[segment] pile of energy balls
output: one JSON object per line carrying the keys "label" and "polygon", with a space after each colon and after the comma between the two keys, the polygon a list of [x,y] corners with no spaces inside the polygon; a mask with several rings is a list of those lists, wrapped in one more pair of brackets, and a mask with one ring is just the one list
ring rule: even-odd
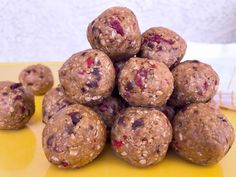
{"label": "pile of energy balls", "polygon": [[[93,161],[102,151],[106,143],[110,143],[115,155],[132,165],[140,167],[146,167],[161,162],[165,157],[169,146],[182,158],[199,165],[210,165],[219,162],[228,152],[234,141],[234,130],[228,119],[221,113],[219,108],[212,100],[218,88],[219,78],[216,72],[209,65],[196,60],[189,60],[180,62],[184,55],[187,47],[185,40],[173,31],[163,27],[152,27],[141,34],[137,20],[134,14],[130,9],[123,7],[113,7],[106,10],[91,22],[87,29],[87,37],[92,49],[85,50],[72,55],[62,66],[59,71],[60,84],[46,93],[43,100],[43,121],[45,125],[43,132],[43,149],[48,160],[57,166],[63,168],[79,168]],[[20,106],[15,108],[18,114],[27,113],[28,117],[22,115],[17,123],[24,125],[34,112],[33,99],[28,98],[26,93],[27,87],[40,87],[40,84],[35,85],[37,79],[30,82],[25,80],[26,76],[35,73],[41,65],[34,65],[33,68],[22,71],[20,80],[24,87],[19,84],[6,83],[0,85],[1,97],[4,97],[3,90],[13,98],[12,94],[18,92],[22,94],[14,96],[15,102],[22,100],[28,104],[28,108]],[[45,68],[41,79],[48,83],[53,83],[51,71]],[[53,85],[47,84],[46,91]],[[4,125],[1,119],[0,126]],[[38,93],[43,95],[44,91]],[[0,102],[2,108],[4,103]]]}

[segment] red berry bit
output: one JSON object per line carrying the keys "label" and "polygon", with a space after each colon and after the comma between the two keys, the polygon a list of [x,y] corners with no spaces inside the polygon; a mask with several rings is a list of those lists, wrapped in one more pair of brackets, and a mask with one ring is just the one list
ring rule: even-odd
{"label": "red berry bit", "polygon": [[207,90],[209,86],[207,81],[205,81],[204,84],[204,89]]}
{"label": "red berry bit", "polygon": [[106,112],[108,110],[109,106],[106,104],[104,103],[98,106],[100,107],[98,108],[100,112]]}
{"label": "red berry bit", "polygon": [[146,78],[147,80],[147,75],[148,73],[146,69],[142,68],[143,69],[139,69],[136,74],[135,77],[134,81],[135,79],[135,83],[142,91],[145,87],[143,82]]}
{"label": "red berry bit", "polygon": [[159,43],[164,42],[169,44],[172,45],[176,42],[175,41],[171,39],[166,39],[162,37],[164,36],[157,34],[151,34],[153,35],[149,36],[148,40],[149,38],[150,41]]}
{"label": "red berry bit", "polygon": [[18,88],[22,86],[22,84],[20,83],[16,83],[14,84],[13,84],[10,86],[10,90],[11,88],[13,90]]}
{"label": "red berry bit", "polygon": [[122,36],[124,36],[124,32],[122,27],[121,26],[119,21],[117,20],[111,20],[109,26],[110,24],[110,27],[116,30],[116,32]]}
{"label": "red berry bit", "polygon": [[89,68],[93,66],[94,64],[94,59],[91,57],[89,57],[86,61],[87,67]]}
{"label": "red berry bit", "polygon": [[62,164],[61,165],[64,167],[68,167],[69,165],[69,163],[64,161],[60,163]]}
{"label": "red berry bit", "polygon": [[79,72],[78,72],[80,75],[84,75],[85,73],[85,71],[83,70],[79,70]]}
{"label": "red berry bit", "polygon": [[116,149],[122,148],[121,147],[123,146],[123,142],[121,141],[115,140],[114,139],[112,143],[113,145]]}
{"label": "red berry bit", "polygon": [[128,81],[126,84],[125,91],[131,91],[133,89],[133,85],[131,81]]}

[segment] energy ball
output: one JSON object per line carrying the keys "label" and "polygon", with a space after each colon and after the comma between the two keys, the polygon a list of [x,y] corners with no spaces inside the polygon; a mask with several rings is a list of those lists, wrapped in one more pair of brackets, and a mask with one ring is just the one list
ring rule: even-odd
{"label": "energy ball", "polygon": [[43,99],[42,107],[43,117],[43,123],[47,123],[57,112],[66,107],[72,104],[73,104],[73,100],[72,102],[69,98],[68,99],[64,93],[63,88],[62,90],[61,86],[57,86],[57,87],[52,89],[46,93]]}
{"label": "energy ball", "polygon": [[120,73],[118,81],[119,91],[120,94],[130,105],[135,106],[159,107],[165,104],[172,93],[173,89],[173,84],[174,82],[173,77],[170,71],[166,65],[160,62],[153,60],[142,58],[131,58],[124,64],[123,68]]}
{"label": "energy ball", "polygon": [[23,85],[24,87],[35,95],[42,95],[52,88],[54,81],[52,73],[50,69],[46,66],[41,64],[36,64],[38,65],[33,65],[29,66],[22,71],[21,72],[19,76],[19,80]]}
{"label": "energy ball", "polygon": [[115,82],[115,70],[111,61],[109,57],[104,53],[98,50],[92,49],[87,49],[89,50],[82,51],[71,56],[62,66],[59,71],[59,79],[62,86],[66,95],[73,100],[77,102],[82,104],[86,104],[90,105],[99,103],[105,98],[111,95]]}
{"label": "energy ball", "polygon": [[166,155],[170,141],[171,143],[172,136],[172,130],[171,125],[166,116],[161,112],[156,109],[152,108],[128,107],[123,113],[119,115],[114,124],[111,135],[112,147],[116,155],[132,165],[140,167],[145,167],[150,165],[155,164],[163,160]]}
{"label": "energy ball", "polygon": [[98,49],[104,52],[114,61],[124,60],[134,56],[139,51],[141,43],[141,34],[136,16],[134,14],[131,10],[125,7],[113,7],[106,10],[90,23],[87,29],[87,37],[90,44],[94,49]]}
{"label": "energy ball", "polygon": [[172,30],[162,27],[153,27],[145,31],[142,35],[142,42],[140,51],[139,55],[142,57],[156,60],[162,62],[168,66],[170,68],[171,68],[180,62],[184,55],[187,47],[187,45],[184,39]]}
{"label": "energy ball", "polygon": [[63,109],[54,115],[54,118],[49,120],[45,127],[43,131],[43,136],[42,141],[44,153],[49,161],[60,168],[78,168],[83,166],[94,160],[101,152],[103,150],[106,140],[106,131],[105,126],[103,122],[97,114],[89,108],[79,104],[75,104],[67,107]]}
{"label": "energy ball", "polygon": [[25,126],[26,124],[30,119],[34,113],[35,111],[34,96],[30,93],[26,91],[23,87],[21,83],[17,83],[9,81],[0,81],[0,129],[19,129]]}
{"label": "energy ball", "polygon": [[172,106],[178,107],[182,107],[188,104],[193,103],[207,102],[212,99],[216,92],[218,88],[219,82],[219,78],[217,74],[212,68],[210,65],[200,62],[196,60],[190,60],[183,62],[176,66],[172,71],[172,72],[174,79],[174,91],[169,102]]}
{"label": "energy ball", "polygon": [[226,155],[234,141],[234,130],[232,126],[225,116],[215,109],[208,104],[202,103],[194,103],[177,113],[174,119],[173,124],[173,139],[172,146],[178,155],[187,160],[193,163],[201,165],[208,165],[215,164],[218,162]]}
{"label": "energy ball", "polygon": [[98,113],[104,122],[106,126],[107,130],[108,138],[110,138],[110,132],[115,120],[117,115],[125,108],[125,106],[119,98],[113,97],[109,97],[105,99],[101,103],[93,107],[93,110]]}

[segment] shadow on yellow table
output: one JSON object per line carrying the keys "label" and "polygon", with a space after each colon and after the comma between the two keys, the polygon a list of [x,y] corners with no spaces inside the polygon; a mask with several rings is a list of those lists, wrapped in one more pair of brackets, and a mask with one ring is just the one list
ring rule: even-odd
{"label": "shadow on yellow table", "polygon": [[[136,168],[127,164],[127,163],[115,157],[108,144],[101,155],[92,163],[82,168],[71,170],[59,169],[48,162],[43,153],[41,143],[41,135],[43,127],[42,120],[42,97],[36,97],[36,112],[26,127],[17,131],[0,131],[0,177],[72,177],[76,176],[83,177],[88,177],[92,176],[97,177],[131,177],[129,176],[141,177],[145,176],[152,177],[156,176],[165,177],[181,177],[185,176],[190,177],[235,177],[236,151],[236,142],[226,156],[219,164],[206,167],[198,166],[190,163],[178,157],[171,151],[169,151],[165,160],[157,165],[146,168]],[[18,74],[22,68],[23,68],[29,64],[23,63],[17,64],[14,63],[10,64],[0,64],[0,80],[6,80],[6,75],[9,80],[17,81]],[[236,112],[226,110],[222,110],[230,120],[236,130]],[[57,70],[62,63],[45,63],[53,69],[54,75],[56,77]]]}

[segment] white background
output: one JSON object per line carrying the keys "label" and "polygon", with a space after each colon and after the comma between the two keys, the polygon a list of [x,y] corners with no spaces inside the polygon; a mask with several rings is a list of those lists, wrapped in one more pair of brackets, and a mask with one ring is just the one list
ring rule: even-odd
{"label": "white background", "polygon": [[[89,47],[86,37],[86,30],[88,23],[108,7],[117,5],[130,7],[137,16],[142,32],[152,26],[165,26],[174,30],[185,38],[188,42],[188,50],[185,58],[217,58],[221,57],[226,58],[231,58],[236,56],[236,45],[221,45],[220,43],[231,43],[236,41],[236,0],[154,0],[132,0],[122,1],[115,0],[111,1],[103,0],[43,0],[0,0],[0,62],[9,61],[65,61],[71,54]],[[211,44],[198,44],[201,43],[219,43],[213,45]]]}

